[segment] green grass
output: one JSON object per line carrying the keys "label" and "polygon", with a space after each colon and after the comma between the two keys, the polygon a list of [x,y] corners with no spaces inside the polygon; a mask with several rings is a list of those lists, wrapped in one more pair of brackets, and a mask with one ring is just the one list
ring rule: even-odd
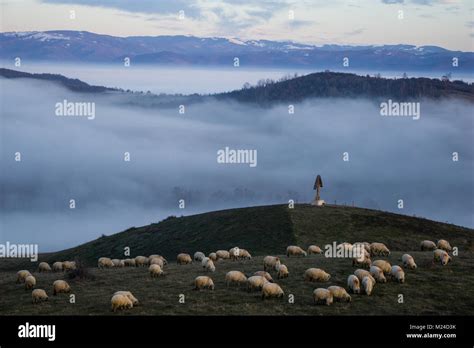
{"label": "green grass", "polygon": [[[299,204],[294,210],[281,205],[229,210],[178,218],[168,219],[160,223],[132,229],[60,252],[40,256],[40,261],[53,261],[79,258],[89,263],[94,280],[68,280],[76,297],[76,304],[70,304],[68,295],[52,296],[52,282],[57,279],[65,279],[63,273],[41,274],[34,272],[38,288],[44,288],[50,297],[50,302],[35,305],[31,304],[31,293],[15,282],[17,270],[24,268],[34,271],[37,264],[18,260],[0,260],[0,314],[7,315],[195,315],[388,315],[450,315],[473,314],[474,262],[472,244],[473,230],[423,219],[359,208],[334,206],[319,208]],[[406,271],[406,283],[377,284],[372,296],[354,295],[352,303],[337,303],[332,306],[315,306],[312,301],[312,291],[317,287],[340,285],[345,287],[347,276],[355,271],[349,259],[326,258],[322,255],[312,255],[305,258],[288,258],[283,255],[288,244],[297,244],[305,248],[310,244],[325,245],[334,242],[378,241],[386,243],[393,253],[387,258],[392,264],[400,264],[401,254],[408,252],[415,257],[419,269]],[[239,270],[249,274],[262,269],[263,255],[280,255],[291,273],[287,279],[277,280],[287,295],[295,295],[295,303],[289,304],[287,298],[262,301],[258,292],[252,293],[235,287],[227,288],[224,283],[225,273],[231,270]],[[183,252],[193,253],[198,250],[208,253],[220,249],[228,249],[236,245],[249,250],[254,256],[251,261],[218,261],[216,272],[211,274],[216,286],[215,291],[192,291],[195,276],[206,274],[198,264],[178,266],[175,262],[176,253]],[[124,246],[130,246],[133,256],[157,253],[165,255],[171,263],[165,267],[166,277],[150,279],[146,268],[132,268],[99,270],[95,267],[99,256],[121,257]],[[424,239],[436,240],[446,238],[459,249],[459,256],[455,256],[452,263],[444,267],[432,264],[432,252],[419,252],[419,242]],[[126,312],[114,313],[110,312],[110,297],[117,290],[131,290],[142,304]],[[303,272],[310,267],[321,267],[332,275],[328,283],[314,284],[303,282]],[[186,304],[178,304],[179,293],[186,296]],[[399,293],[404,295],[404,304],[397,303]]]}

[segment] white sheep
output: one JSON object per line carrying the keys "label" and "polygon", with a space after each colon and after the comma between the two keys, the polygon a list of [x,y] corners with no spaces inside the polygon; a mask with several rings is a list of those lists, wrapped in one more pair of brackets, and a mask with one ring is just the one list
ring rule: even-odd
{"label": "white sheep", "polygon": [[379,267],[375,266],[371,266],[370,269],[370,273],[378,283],[386,283],[387,281],[386,277],[385,277],[384,273]]}
{"label": "white sheep", "polygon": [[63,263],[59,261],[55,262],[54,262],[52,266],[52,270],[55,272],[62,272],[63,270]]}
{"label": "white sheep", "polygon": [[262,287],[262,298],[263,300],[267,298],[275,297],[279,298],[284,296],[284,292],[280,286],[278,284],[274,283],[266,282]]}
{"label": "white sheep", "polygon": [[34,276],[30,275],[25,278],[25,290],[29,290],[35,287],[36,285],[36,278]]}
{"label": "white sheep", "polygon": [[148,265],[149,265],[149,258],[144,256],[136,256],[135,259],[136,267],[144,267]]}
{"label": "white sheep", "polygon": [[329,306],[333,303],[333,296],[331,292],[327,289],[322,288],[318,288],[313,291],[313,299],[316,305],[317,304],[325,304]]}
{"label": "white sheep", "polygon": [[194,285],[194,290],[198,290],[205,289],[214,290],[214,283],[212,279],[210,277],[206,276],[199,276],[195,278]]}
{"label": "white sheep", "polygon": [[286,278],[289,276],[289,272],[287,266],[283,264],[280,264],[277,268],[277,276],[279,279]]}
{"label": "white sheep", "polygon": [[375,283],[375,282],[373,279],[373,278],[367,276],[362,279],[362,287],[366,295],[370,296],[373,290]]}
{"label": "white sheep", "polygon": [[437,249],[441,249],[447,251],[447,252],[452,251],[452,248],[449,242],[443,239],[442,239],[437,242]]}
{"label": "white sheep", "polygon": [[304,275],[304,279],[305,281],[316,282],[327,282],[330,278],[331,276],[323,270],[318,268],[310,268],[305,271]]}
{"label": "white sheep", "polygon": [[239,259],[240,251],[239,247],[234,247],[229,250],[229,255],[230,259],[235,260]]}
{"label": "white sheep", "polygon": [[38,267],[38,269],[39,273],[44,272],[48,272],[52,271],[51,267],[50,266],[47,262],[41,262]]}
{"label": "white sheep", "polygon": [[66,271],[75,270],[76,268],[76,263],[73,261],[64,261],[63,264],[63,270]]}
{"label": "white sheep", "polygon": [[133,308],[133,306],[132,302],[127,296],[119,294],[115,295],[113,295],[111,299],[111,309],[114,313],[117,309],[129,309]]}
{"label": "white sheep", "polygon": [[322,254],[323,252],[319,246],[315,245],[310,245],[308,248],[307,253],[308,255],[315,254]]}
{"label": "white sheep", "polygon": [[390,274],[391,270],[391,266],[390,263],[384,260],[376,260],[372,262],[372,265],[375,266],[379,267],[385,274]]}
{"label": "white sheep", "polygon": [[447,252],[441,249],[438,249],[434,250],[434,262],[439,262],[444,266],[448,264],[451,260],[451,258]]}
{"label": "white sheep", "polygon": [[217,254],[214,252],[210,253],[208,256],[211,260],[215,262],[216,261],[218,260]]}
{"label": "white sheep", "polygon": [[124,261],[119,259],[112,259],[113,267],[120,268],[124,267]]}
{"label": "white sheep", "polygon": [[370,254],[365,251],[365,249],[360,249],[363,250],[363,254],[357,257],[354,257],[352,260],[352,266],[358,266],[370,268],[372,261],[370,257]]}
{"label": "white sheep", "polygon": [[269,256],[265,256],[263,260],[264,270],[264,271],[271,270],[276,270],[276,268],[280,263],[280,259],[279,257]]}
{"label": "white sheep", "polygon": [[362,281],[365,276],[370,277],[373,281],[375,284],[375,278],[373,278],[373,277],[369,271],[362,269],[357,269],[354,273],[354,275],[358,278],[360,282]]}
{"label": "white sheep", "polygon": [[400,283],[404,283],[405,279],[405,274],[403,270],[400,266],[396,265],[395,265],[391,267],[391,277],[396,280]]}
{"label": "white sheep", "polygon": [[208,262],[205,262],[204,266],[205,270],[211,272],[215,272],[216,268],[213,261],[211,259],[207,258],[206,257],[207,261]]}
{"label": "white sheep", "polygon": [[31,273],[27,270],[21,270],[17,272],[17,278],[16,283],[24,283],[26,278],[26,277],[31,276]]}
{"label": "white sheep", "polygon": [[53,295],[57,295],[59,293],[68,293],[72,290],[71,289],[69,285],[66,281],[62,280],[55,280],[53,284]]}
{"label": "white sheep", "polygon": [[127,267],[136,267],[136,264],[135,259],[125,259],[124,261],[124,265]]}
{"label": "white sheep", "polygon": [[265,277],[261,276],[252,276],[247,279],[247,288],[249,292],[255,290],[261,290],[264,284],[268,282],[268,281]]}
{"label": "white sheep", "polygon": [[262,271],[257,271],[252,275],[257,276],[262,276],[266,278],[269,282],[273,282],[273,278],[272,277],[268,272]]}
{"label": "white sheep", "polygon": [[428,250],[429,251],[435,250],[437,248],[435,243],[433,241],[425,240],[420,243],[421,250],[424,251]]}
{"label": "white sheep", "polygon": [[34,289],[32,292],[32,303],[38,303],[44,301],[48,301],[48,297],[46,292],[42,289]]}
{"label": "white sheep", "polygon": [[292,245],[294,246],[288,246],[286,250],[286,253],[287,257],[294,256],[307,256],[307,252],[302,249],[301,247]]}
{"label": "white sheep", "polygon": [[103,268],[110,268],[114,267],[114,265],[111,259],[107,257],[100,257],[98,260],[98,268],[102,269]]}
{"label": "white sheep", "polygon": [[239,249],[239,258],[242,259],[250,260],[252,257],[250,253],[245,249]]}
{"label": "white sheep", "polygon": [[238,271],[230,271],[226,274],[225,279],[227,287],[228,286],[232,284],[238,284],[239,286],[247,282],[247,278],[242,272]]}
{"label": "white sheep", "polygon": [[407,254],[403,254],[402,257],[403,266],[406,268],[412,269],[416,269],[417,267],[416,263],[415,263],[414,259],[411,255]]}
{"label": "white sheep", "polygon": [[177,257],[177,263],[178,265],[182,265],[191,264],[192,263],[192,259],[190,255],[185,253],[179,253]]}
{"label": "white sheep", "polygon": [[337,286],[331,286],[327,288],[331,293],[335,301],[346,302],[351,302],[351,297],[343,287]]}
{"label": "white sheep", "polygon": [[205,254],[199,251],[197,251],[196,253],[195,251],[194,257],[194,261],[200,262],[205,258]]}
{"label": "white sheep", "polygon": [[390,251],[386,246],[385,244],[375,242],[370,244],[370,250],[371,256],[388,256],[390,255]]}
{"label": "white sheep", "polygon": [[138,306],[139,304],[139,302],[137,298],[136,299],[132,293],[133,292],[127,291],[117,291],[113,294],[116,295],[121,295],[125,296],[132,302],[133,306]]}
{"label": "white sheep", "polygon": [[347,284],[350,292],[354,293],[355,294],[359,294],[360,292],[360,281],[358,277],[354,275],[349,275],[348,279],[347,280]]}
{"label": "white sheep", "polygon": [[218,260],[221,259],[230,259],[230,253],[226,250],[218,250],[217,252],[216,250],[216,255]]}
{"label": "white sheep", "polygon": [[153,264],[149,266],[149,271],[151,278],[158,277],[164,274],[163,270],[161,269],[160,265],[156,264]]}
{"label": "white sheep", "polygon": [[155,257],[155,258],[148,259],[150,260],[150,265],[155,265],[153,264],[159,265],[162,269],[164,266],[164,262],[162,258]]}
{"label": "white sheep", "polygon": [[161,255],[153,254],[154,255],[150,255],[148,258],[150,262],[151,265],[151,261],[156,258],[161,259],[163,263],[163,265],[167,265],[168,263],[166,259],[162,256]]}

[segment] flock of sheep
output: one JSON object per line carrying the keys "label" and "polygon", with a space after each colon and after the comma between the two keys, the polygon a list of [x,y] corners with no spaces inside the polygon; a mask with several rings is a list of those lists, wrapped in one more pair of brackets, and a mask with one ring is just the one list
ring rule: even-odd
{"label": "flock of sheep", "polygon": [[[323,304],[330,305],[335,301],[351,302],[350,293],[357,294],[364,293],[370,296],[376,283],[387,283],[387,277],[400,283],[405,282],[405,273],[403,269],[416,269],[415,259],[410,254],[404,254],[401,259],[403,268],[380,259],[372,261],[370,257],[390,255],[390,250],[382,243],[376,243],[359,242],[354,244],[344,243],[340,244],[344,250],[350,252],[357,249],[364,251],[352,259],[352,265],[362,267],[347,277],[347,290],[340,286],[330,286],[326,288],[316,288],[313,293],[313,299],[316,304]],[[264,256],[263,261],[263,270],[259,271],[248,277],[243,272],[236,270],[229,271],[225,277],[226,286],[237,285],[245,285],[248,291],[260,291],[262,299],[285,296],[282,288],[274,281],[270,272],[275,272],[277,279],[289,277],[289,271],[287,266],[283,264],[281,258],[276,256]],[[199,262],[205,271],[213,273],[216,269],[216,263],[220,260],[249,260],[253,256],[246,250],[235,247],[229,250],[219,250],[206,256],[201,252],[196,252],[192,258],[189,254],[181,253],[177,256],[177,265],[183,265]],[[164,269],[168,262],[162,255],[151,255],[120,260],[103,257],[98,259],[98,268],[144,267],[148,266],[150,277],[159,277],[164,275]],[[448,253],[452,250],[451,245],[445,240],[439,240],[436,244],[432,241],[424,240],[420,245],[422,251],[433,250],[433,261],[445,265],[452,260]],[[17,274],[17,283],[24,283],[25,290],[32,290],[32,302],[36,303],[49,300],[45,289],[34,289],[36,285],[36,278],[27,270],[19,270]],[[119,309],[129,309],[135,307],[139,302],[130,291],[116,291],[111,298],[111,308],[114,312]],[[47,262],[41,262],[38,267],[38,272],[58,272],[76,269],[75,261],[53,262],[52,268]],[[331,275],[319,268],[309,268],[303,273],[304,280],[310,282],[326,282],[330,279]],[[287,257],[300,256],[304,257],[310,254],[323,254],[321,248],[316,245],[310,245],[306,251],[298,246],[288,246],[286,252]],[[206,289],[215,290],[214,280],[209,276],[197,276],[194,281],[194,290]],[[53,284],[53,295],[71,292],[71,288],[65,280],[55,280]]]}

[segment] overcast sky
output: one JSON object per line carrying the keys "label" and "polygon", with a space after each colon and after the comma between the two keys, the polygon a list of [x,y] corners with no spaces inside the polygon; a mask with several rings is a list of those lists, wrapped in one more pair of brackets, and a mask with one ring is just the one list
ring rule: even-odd
{"label": "overcast sky", "polygon": [[[454,50],[474,51],[474,21],[473,16],[474,4],[472,0],[301,0],[174,0],[170,1],[154,0],[110,0],[104,1],[88,0],[0,0],[2,13],[0,31],[67,30],[82,30],[118,36],[149,35],[179,35],[234,37],[244,39],[290,40],[316,44],[394,44],[435,45]],[[75,10],[75,19],[70,19],[70,10]],[[179,19],[179,11],[184,11],[184,19]],[[399,19],[399,11],[403,11],[403,19]],[[289,19],[291,10],[295,19]]]}

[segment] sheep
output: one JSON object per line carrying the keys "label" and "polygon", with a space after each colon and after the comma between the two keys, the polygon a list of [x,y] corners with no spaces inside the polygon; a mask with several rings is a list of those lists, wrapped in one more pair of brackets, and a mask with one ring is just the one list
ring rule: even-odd
{"label": "sheep", "polygon": [[206,271],[215,272],[216,268],[213,261],[211,259],[207,258],[205,259],[207,259],[204,265],[202,266],[204,267]]}
{"label": "sheep", "polygon": [[283,264],[280,264],[277,269],[277,276],[279,279],[286,278],[289,276],[289,272],[287,266]]}
{"label": "sheep", "polygon": [[345,302],[351,302],[351,297],[343,287],[337,286],[331,286],[326,289],[329,290],[332,295],[334,300],[336,301]]}
{"label": "sheep", "polygon": [[136,267],[144,267],[148,265],[149,265],[149,258],[148,258],[144,256],[136,256],[135,259]]}
{"label": "sheep", "polygon": [[239,258],[242,259],[250,260],[252,257],[250,253],[245,249],[240,249],[239,252]]}
{"label": "sheep", "polygon": [[41,262],[38,267],[38,269],[39,273],[44,272],[51,272],[52,270],[50,266],[47,262]]}
{"label": "sheep", "polygon": [[249,292],[255,290],[261,290],[264,284],[266,284],[268,281],[265,277],[261,276],[252,276],[247,279],[247,288]]}
{"label": "sheep", "polygon": [[48,301],[48,297],[46,292],[42,289],[34,289],[32,292],[32,303],[38,303],[44,301]]}
{"label": "sheep", "polygon": [[369,271],[362,269],[357,269],[354,273],[354,275],[358,278],[360,282],[364,279],[363,278],[367,276],[371,278],[374,282],[375,284],[375,278],[373,278],[373,277]]}
{"label": "sheep", "polygon": [[384,260],[375,260],[372,264],[373,266],[377,266],[378,267],[386,274],[390,274],[391,270],[391,266],[390,263]]}
{"label": "sheep", "polygon": [[192,263],[192,259],[190,255],[185,253],[179,253],[177,257],[177,263],[178,265],[182,265],[191,264]]}
{"label": "sheep", "polygon": [[404,283],[405,281],[405,274],[403,270],[400,266],[396,265],[395,265],[391,267],[391,275],[392,279],[394,279],[399,283]]}
{"label": "sheep", "polygon": [[267,299],[265,298],[275,297],[279,298],[284,296],[284,292],[280,286],[278,284],[274,283],[266,282],[262,287],[262,300]]}
{"label": "sheep", "polygon": [[262,271],[257,271],[252,275],[257,276],[262,276],[268,280],[269,282],[273,282],[273,278],[272,277],[268,272]]}
{"label": "sheep", "polygon": [[352,266],[358,266],[370,268],[372,261],[369,254],[364,250],[366,249],[362,249],[364,254],[359,256],[360,257],[354,257],[352,260]]}
{"label": "sheep", "polygon": [[149,266],[149,271],[150,275],[152,278],[161,276],[164,273],[161,268],[160,265],[156,264],[153,264]]}
{"label": "sheep", "polygon": [[132,302],[133,306],[138,306],[139,304],[139,302],[137,298],[135,298],[133,294],[129,291],[117,291],[114,293],[114,297],[116,295],[121,295],[125,296]]}
{"label": "sheep", "polygon": [[415,263],[414,259],[411,255],[407,254],[403,254],[402,257],[403,266],[406,268],[412,269],[416,269],[417,267],[416,263]]}
{"label": "sheep", "polygon": [[371,266],[370,269],[370,273],[376,281],[376,282],[381,283],[386,283],[387,281],[387,280],[383,272],[379,267],[375,266]]}
{"label": "sheep", "polygon": [[370,296],[373,290],[374,284],[375,286],[375,280],[374,282],[373,278],[367,276],[362,279],[362,288],[364,289],[364,293],[369,296]]}
{"label": "sheep", "polygon": [[25,290],[30,290],[36,286],[36,278],[34,276],[30,275],[25,278]]}
{"label": "sheep", "polygon": [[133,306],[132,302],[127,296],[118,294],[117,295],[113,295],[111,299],[111,309],[114,313],[118,309],[129,309],[133,308]]}
{"label": "sheep", "polygon": [[76,268],[76,263],[73,261],[64,261],[63,264],[63,270],[66,271],[75,270]]}
{"label": "sheep", "polygon": [[327,289],[322,288],[318,288],[313,291],[313,299],[315,304],[325,304],[329,306],[333,303],[333,294]]}
{"label": "sheep", "polygon": [[114,265],[111,259],[107,257],[102,257],[98,259],[98,268],[102,269],[103,268],[110,268],[114,267]]}
{"label": "sheep", "polygon": [[238,259],[240,254],[240,250],[239,247],[234,247],[229,250],[229,256],[231,260],[236,260]]}
{"label": "sheep", "polygon": [[218,250],[217,252],[216,250],[216,255],[218,260],[221,259],[230,259],[230,253],[228,251],[224,250]]}
{"label": "sheep", "polygon": [[275,270],[278,264],[279,266],[280,262],[280,261],[279,257],[269,256],[267,256],[263,258],[264,271],[271,270]]}
{"label": "sheep", "polygon": [[298,246],[288,246],[286,250],[286,253],[287,257],[294,256],[307,256],[307,252]]}
{"label": "sheep", "polygon": [[359,294],[360,292],[360,281],[358,277],[354,275],[349,275],[348,279],[347,280],[347,284],[350,292],[354,293],[355,294]]}
{"label": "sheep", "polygon": [[213,252],[208,255],[209,259],[210,259],[214,262],[217,261],[218,257],[217,259],[217,254],[214,252]]}
{"label": "sheep", "polygon": [[431,251],[436,249],[437,248],[436,244],[433,241],[425,240],[420,243],[421,251]]}
{"label": "sheep", "polygon": [[55,295],[55,296],[59,293],[68,293],[72,290],[71,289],[69,285],[66,281],[62,280],[55,280],[53,284],[53,295]]}
{"label": "sheep", "polygon": [[228,286],[235,283],[236,284],[239,286],[247,281],[247,278],[242,272],[238,271],[230,271],[225,275],[226,285]]}
{"label": "sheep", "polygon": [[58,262],[54,262],[52,266],[52,270],[55,272],[62,272],[63,270],[63,263],[59,261]]}
{"label": "sheep", "polygon": [[154,255],[150,255],[148,258],[150,262],[151,265],[151,261],[156,258],[161,259],[163,261],[163,265],[167,265],[168,263],[166,259],[162,256],[161,255],[153,254]]}
{"label": "sheep", "polygon": [[135,259],[132,259],[128,258],[130,259],[125,259],[123,260],[124,262],[125,267],[136,267]]}
{"label": "sheep", "polygon": [[331,276],[323,270],[318,268],[310,268],[305,271],[304,275],[304,279],[305,281],[316,282],[325,282],[329,280]]}
{"label": "sheep", "polygon": [[323,252],[319,246],[315,245],[310,245],[308,248],[307,253],[308,255],[315,254],[322,254]]}
{"label": "sheep", "polygon": [[149,259],[150,261],[150,265],[155,265],[155,264],[160,266],[162,269],[164,266],[164,262],[162,258],[153,258]]}
{"label": "sheep", "polygon": [[375,242],[370,244],[370,252],[371,256],[388,256],[390,255],[390,251],[386,246],[386,245],[382,243],[377,243]]}
{"label": "sheep", "polygon": [[194,257],[194,261],[201,262],[204,257],[205,259],[205,254],[201,252],[197,251],[199,252],[195,252]]}
{"label": "sheep", "polygon": [[210,277],[206,276],[197,276],[194,281],[194,286],[195,284],[194,290],[198,290],[205,289],[214,290],[214,283],[212,279]]}
{"label": "sheep", "polygon": [[119,259],[112,259],[113,267],[120,268],[124,267],[124,261]]}
{"label": "sheep", "polygon": [[31,276],[31,273],[27,270],[21,270],[17,272],[17,278],[16,283],[24,283],[26,278],[29,276]]}
{"label": "sheep", "polygon": [[451,258],[447,252],[441,249],[437,249],[433,251],[434,255],[434,262],[438,262],[438,261],[444,266],[448,264],[451,260]]}
{"label": "sheep", "polygon": [[437,242],[437,249],[441,249],[447,251],[447,252],[452,251],[452,248],[449,242],[445,240],[442,239]]}

